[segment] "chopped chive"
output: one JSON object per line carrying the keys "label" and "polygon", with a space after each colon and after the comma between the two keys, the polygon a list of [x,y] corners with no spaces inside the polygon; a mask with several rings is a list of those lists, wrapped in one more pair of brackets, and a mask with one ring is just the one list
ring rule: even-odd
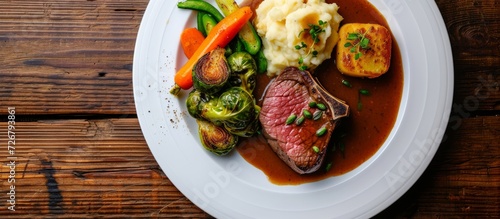
{"label": "chopped chive", "polygon": [[360,94],[365,95],[369,95],[370,94],[368,90],[364,89],[360,89],[359,92]]}
{"label": "chopped chive", "polygon": [[312,146],[312,148],[315,153],[319,153],[320,150],[319,149],[317,146]]}
{"label": "chopped chive", "polygon": [[297,119],[295,122],[296,126],[297,124],[298,126],[302,124],[305,120],[304,116],[301,116],[298,118]]}
{"label": "chopped chive", "polygon": [[326,127],[323,127],[319,129],[316,131],[316,136],[318,136],[319,137],[324,135],[324,133],[325,135],[327,130]]}
{"label": "chopped chive", "polygon": [[369,40],[368,38],[363,38],[360,43],[361,48],[366,49],[368,48]]}
{"label": "chopped chive", "polygon": [[360,101],[357,103],[357,107],[358,111],[361,111],[363,106],[361,102]]}
{"label": "chopped chive", "polygon": [[363,53],[359,52],[355,54],[355,60],[357,60],[363,55],[361,54]]}
{"label": "chopped chive", "polygon": [[352,87],[351,83],[350,82],[346,80],[342,80],[342,84],[350,88]]}
{"label": "chopped chive", "polygon": [[312,117],[312,115],[310,111],[306,109],[304,109],[303,112],[304,117],[308,119],[311,119]]}
{"label": "chopped chive", "polygon": [[313,120],[315,120],[315,121],[320,119],[322,117],[323,113],[324,112],[320,110],[316,110],[313,114]]}
{"label": "chopped chive", "polygon": [[349,33],[347,37],[348,40],[354,40],[358,39],[359,35],[359,33]]}
{"label": "chopped chive", "polygon": [[291,124],[296,120],[297,116],[295,114],[291,114],[287,119],[286,121],[286,125],[290,125]]}
{"label": "chopped chive", "polygon": [[327,172],[331,169],[332,165],[332,162],[331,162],[327,164],[325,169]]}
{"label": "chopped chive", "polygon": [[312,108],[316,108],[317,104],[316,102],[312,101],[310,102],[309,102],[308,106]]}
{"label": "chopped chive", "polygon": [[326,105],[322,103],[318,103],[317,106],[317,108],[323,111],[327,109]]}

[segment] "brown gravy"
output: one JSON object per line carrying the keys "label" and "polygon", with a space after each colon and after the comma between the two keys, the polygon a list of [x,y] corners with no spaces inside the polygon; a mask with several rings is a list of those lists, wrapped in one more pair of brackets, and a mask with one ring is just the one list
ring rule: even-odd
{"label": "brown gravy", "polygon": [[[341,175],[354,169],[371,157],[382,145],[391,131],[395,123],[403,90],[403,69],[401,57],[397,43],[393,39],[393,45],[390,69],[387,73],[376,79],[364,79],[344,76],[337,70],[334,57],[326,61],[315,70],[315,75],[326,89],[333,95],[347,102],[350,106],[350,116],[341,120],[341,125],[336,128],[329,145],[330,150],[322,168],[315,173],[307,175],[299,175],[290,168],[270,149],[262,135],[243,140],[236,150],[245,160],[265,173],[272,183],[280,185],[294,185],[321,180],[333,176]],[[330,3],[335,2],[340,7],[339,12],[344,18],[341,25],[345,23],[376,23],[389,27],[382,15],[367,0],[326,0]],[[261,97],[270,79],[264,75],[260,75],[258,79],[258,86],[255,93],[256,99]],[[253,0],[245,3],[255,8],[262,0]],[[358,95],[359,89],[365,89],[371,92],[369,96]],[[341,80],[347,80],[352,84],[351,88],[343,85]],[[362,109],[358,110],[358,99],[362,104]],[[331,162],[331,168],[326,172],[326,166]]]}

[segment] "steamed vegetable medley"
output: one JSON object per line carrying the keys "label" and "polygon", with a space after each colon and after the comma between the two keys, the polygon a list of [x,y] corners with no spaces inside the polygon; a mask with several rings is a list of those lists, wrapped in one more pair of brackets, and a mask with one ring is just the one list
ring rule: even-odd
{"label": "steamed vegetable medley", "polygon": [[212,5],[202,0],[189,0],[177,3],[179,8],[195,10],[197,14],[197,28],[187,28],[181,35],[181,44],[184,51],[189,60],[176,74],[175,79],[176,86],[170,92],[176,94],[182,89],[186,90],[192,88],[187,98],[186,103],[189,114],[196,119],[198,126],[198,133],[202,144],[204,148],[218,155],[224,155],[230,152],[237,144],[240,137],[249,137],[255,134],[261,128],[258,119],[260,108],[256,103],[252,93],[256,85],[256,74],[267,69],[267,61],[262,53],[261,40],[249,20],[252,15],[250,7],[240,7],[232,0],[215,0],[226,17],[225,17]]}

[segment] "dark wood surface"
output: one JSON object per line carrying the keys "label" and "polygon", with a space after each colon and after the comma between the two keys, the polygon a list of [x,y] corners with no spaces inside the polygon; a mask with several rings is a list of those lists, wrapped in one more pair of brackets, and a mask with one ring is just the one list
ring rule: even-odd
{"label": "dark wood surface", "polygon": [[[176,217],[205,218],[210,217],[182,195],[172,184],[156,163],[142,135],[135,112],[132,88],[132,63],[135,41],[139,25],[148,0],[125,1],[117,0],[63,0],[59,1],[1,0],[0,5],[0,119],[1,164],[0,218],[85,218]],[[496,0],[436,0],[449,32],[454,57],[455,87],[452,113],[445,138],[430,165],[422,176],[406,194],[376,217],[381,218],[485,218],[500,217],[500,96],[500,2]],[[15,107],[16,148],[15,185],[15,211],[9,211],[10,172],[7,133],[8,107]]]}

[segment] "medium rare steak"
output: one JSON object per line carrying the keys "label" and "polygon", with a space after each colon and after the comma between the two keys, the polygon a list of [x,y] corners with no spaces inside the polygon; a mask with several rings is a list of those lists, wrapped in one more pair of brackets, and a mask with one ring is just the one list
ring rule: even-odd
{"label": "medium rare steak", "polygon": [[308,71],[302,71],[294,67],[288,67],[281,72],[281,74],[270,83],[265,94],[259,118],[262,125],[264,135],[271,147],[278,156],[295,171],[301,174],[311,173],[317,170],[321,165],[324,159],[329,141],[338,119],[349,115],[349,107],[345,102],[334,97],[322,88]]}

